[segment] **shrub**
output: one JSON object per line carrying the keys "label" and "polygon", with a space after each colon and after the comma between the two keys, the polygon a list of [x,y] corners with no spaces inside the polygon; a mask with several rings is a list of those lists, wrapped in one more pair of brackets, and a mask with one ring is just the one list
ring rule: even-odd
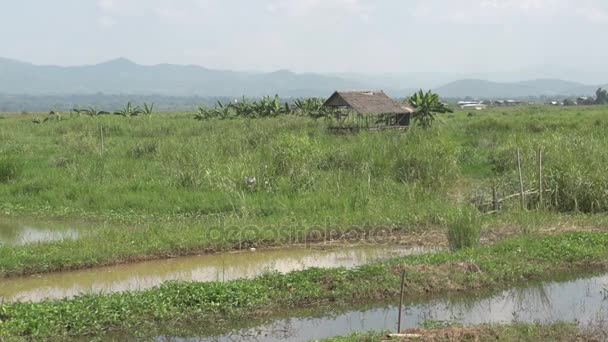
{"label": "shrub", "polygon": [[454,251],[464,248],[470,248],[479,245],[481,230],[481,222],[479,212],[475,209],[466,207],[458,210],[448,218],[447,227],[447,236],[449,244],[451,250]]}

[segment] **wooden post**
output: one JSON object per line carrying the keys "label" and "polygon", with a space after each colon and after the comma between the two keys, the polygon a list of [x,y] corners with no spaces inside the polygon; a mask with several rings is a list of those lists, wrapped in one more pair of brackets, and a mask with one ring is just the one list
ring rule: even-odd
{"label": "wooden post", "polygon": [[104,137],[103,126],[101,126],[100,129],[100,154],[103,155],[104,151]]}
{"label": "wooden post", "polygon": [[398,318],[398,334],[401,333],[402,312],[403,304],[404,291],[405,281],[405,275],[407,274],[403,270],[401,282],[400,299],[399,309]]}
{"label": "wooden post", "polygon": [[538,154],[539,172],[539,207],[542,211],[543,207],[544,209],[543,200],[544,191],[543,186],[543,157],[542,148],[539,148]]}
{"label": "wooden post", "polygon": [[496,185],[493,185],[492,192],[493,199],[492,203],[493,205],[493,211],[497,212],[498,210],[498,204],[497,193],[497,189]]}
{"label": "wooden post", "polygon": [[558,183],[555,183],[555,208],[557,209],[559,206],[559,200],[558,195],[559,191],[559,187]]}
{"label": "wooden post", "polygon": [[525,210],[525,193],[523,180],[522,169],[521,153],[519,147],[517,150],[518,171],[519,175],[520,189],[520,197],[522,210]]}

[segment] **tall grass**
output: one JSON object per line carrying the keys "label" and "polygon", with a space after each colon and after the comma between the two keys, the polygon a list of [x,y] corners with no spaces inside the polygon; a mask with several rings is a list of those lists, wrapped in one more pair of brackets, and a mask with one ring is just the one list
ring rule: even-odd
{"label": "tall grass", "polygon": [[[430,208],[456,202],[449,196],[457,192],[460,198],[472,194],[475,185],[487,195],[491,193],[488,182],[498,183],[505,194],[518,192],[518,181],[515,151],[520,148],[524,157],[524,177],[526,189],[537,188],[536,150],[541,147],[545,150],[545,188],[553,191],[545,196],[546,208],[562,212],[608,212],[608,177],[603,170],[608,163],[608,137],[603,133],[608,126],[602,107],[563,109],[548,108],[502,109],[472,117],[460,112],[429,132],[415,129],[405,133],[365,133],[349,136],[334,136],[326,131],[323,123],[308,119],[289,116],[268,119],[212,120],[196,123],[190,116],[177,113],[125,120],[114,116],[76,117],[43,125],[33,125],[28,117],[6,119],[0,125],[0,195],[5,203],[29,208],[63,212],[67,209],[102,215],[110,211],[142,214],[173,215],[196,215],[200,213],[221,211],[226,215],[242,213],[243,205],[250,215],[291,213],[303,217],[309,214],[308,206],[324,202],[333,216],[337,208],[348,208],[355,197],[367,206],[349,210],[356,216],[366,216],[376,222],[383,206],[398,206],[397,213],[385,213],[390,217],[410,215],[417,198],[423,199]],[[105,128],[104,155],[100,156],[100,127]],[[33,184],[40,189],[34,198],[28,191]],[[256,180],[249,185],[245,179]]]}
{"label": "tall grass", "polygon": [[479,213],[475,208],[464,207],[457,210],[448,218],[447,225],[447,236],[450,249],[454,251],[465,248],[470,248],[478,246],[480,241],[482,225]]}
{"label": "tall grass", "polygon": [[14,181],[18,178],[22,171],[22,166],[20,162],[16,159],[12,157],[0,157],[0,184],[6,184]]}

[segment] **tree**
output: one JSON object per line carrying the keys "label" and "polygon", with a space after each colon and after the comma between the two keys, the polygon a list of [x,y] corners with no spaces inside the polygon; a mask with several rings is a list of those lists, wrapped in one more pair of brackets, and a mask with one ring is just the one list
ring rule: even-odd
{"label": "tree", "polygon": [[608,91],[604,89],[600,88],[596,91],[596,98],[595,103],[599,105],[608,104]]}
{"label": "tree", "polygon": [[436,94],[429,90],[426,94],[421,90],[420,90],[409,98],[408,102],[415,110],[412,116],[414,121],[422,128],[427,129],[431,127],[437,115],[437,114],[448,113],[452,113],[453,111],[440,101],[439,95]]}

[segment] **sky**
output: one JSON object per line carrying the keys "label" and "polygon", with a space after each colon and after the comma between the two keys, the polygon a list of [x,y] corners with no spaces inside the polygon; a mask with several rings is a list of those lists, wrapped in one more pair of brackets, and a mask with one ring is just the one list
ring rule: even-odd
{"label": "sky", "polygon": [[0,0],[0,56],[40,64],[67,65],[95,64],[122,56],[141,64],[192,64],[217,69],[268,71],[286,69],[298,72],[357,72],[361,73],[506,71],[548,66],[607,70],[608,46],[605,42],[608,29],[608,1],[604,0],[52,0]]}

